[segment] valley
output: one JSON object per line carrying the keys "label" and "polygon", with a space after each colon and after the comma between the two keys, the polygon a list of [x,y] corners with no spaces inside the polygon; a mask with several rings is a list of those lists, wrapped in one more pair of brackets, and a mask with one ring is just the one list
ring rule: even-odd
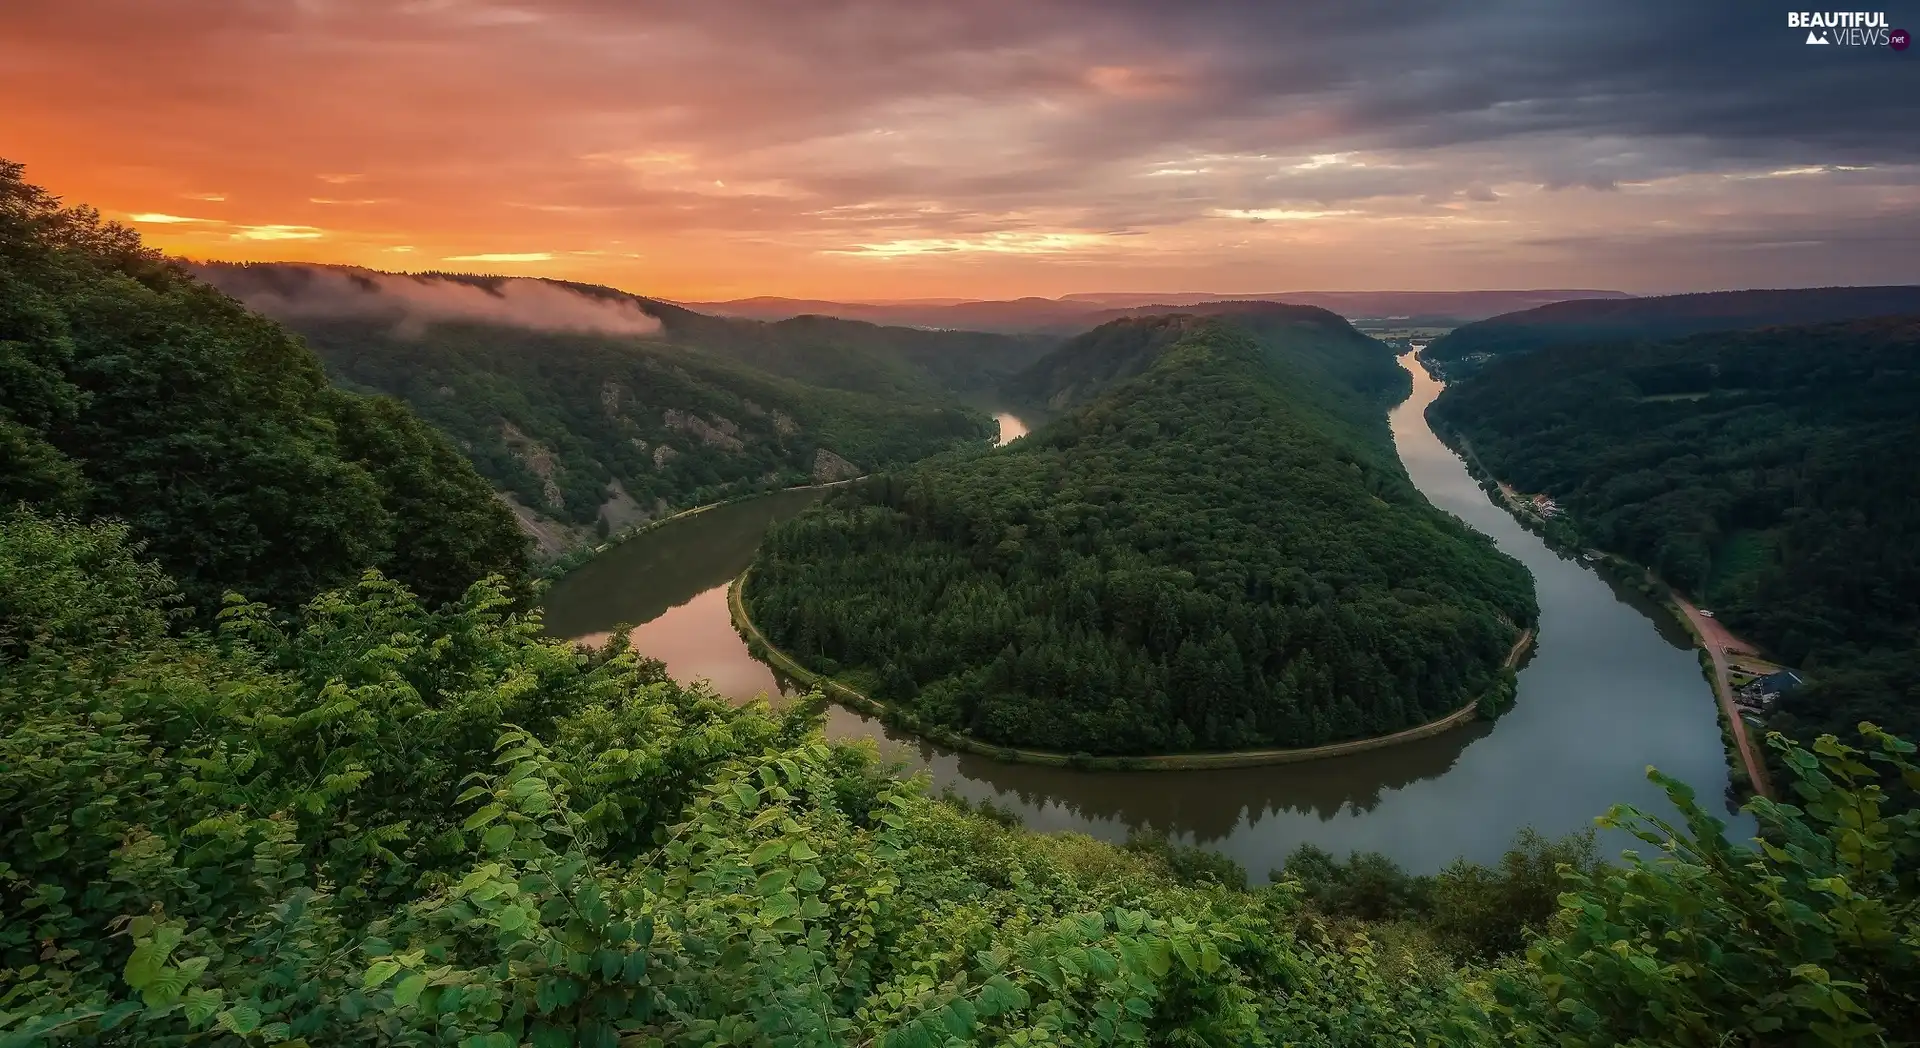
{"label": "valley", "polygon": [[1747,4],[947,3],[29,0],[0,6],[0,1048],[1920,1048],[1920,135],[1905,14],[1773,12]]}
{"label": "valley", "polygon": [[[1392,441],[1407,474],[1428,500],[1482,532],[1532,573],[1540,607],[1538,647],[1521,665],[1515,709],[1502,717],[1388,749],[1301,764],[1200,771],[1085,771],[1009,762],[945,749],[841,707],[829,707],[824,728],[832,739],[878,743],[882,754],[929,774],[935,788],[1011,810],[1031,830],[1080,832],[1117,843],[1149,829],[1226,856],[1260,878],[1305,842],[1339,853],[1379,851],[1412,871],[1434,871],[1459,858],[1496,860],[1522,826],[1552,835],[1576,832],[1616,800],[1659,808],[1661,792],[1642,775],[1650,763],[1675,775],[1706,799],[1726,793],[1711,689],[1700,675],[1690,637],[1636,592],[1615,586],[1575,558],[1557,553],[1487,499],[1461,463],[1428,428],[1423,413],[1442,387],[1407,356],[1414,393],[1391,412]],[[751,563],[763,530],[811,506],[818,493],[787,493],[722,509],[729,516],[698,527],[669,525],[585,565],[551,589],[544,601],[547,628],[554,636],[599,641],[618,624],[633,625],[632,640],[681,680],[707,679],[734,702],[793,693],[793,685],[750,655],[726,611],[726,586]],[[1602,854],[1629,844],[1624,837],[1607,837]],[[1729,833],[1737,839],[1751,823],[1740,816]]]}

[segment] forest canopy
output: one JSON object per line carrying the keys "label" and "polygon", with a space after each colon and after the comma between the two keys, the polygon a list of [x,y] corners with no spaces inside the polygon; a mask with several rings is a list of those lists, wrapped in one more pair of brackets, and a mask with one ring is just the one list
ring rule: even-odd
{"label": "forest canopy", "polygon": [[1729,626],[1774,657],[1807,673],[1813,685],[1788,694],[1769,724],[1805,741],[1867,718],[1909,734],[1920,728],[1920,474],[1920,319],[1905,317],[1818,326],[1710,334],[1659,344],[1613,344],[1550,350],[1496,361],[1472,377],[1451,384],[1429,410],[1437,428],[1465,441],[1490,471],[1523,491],[1548,493],[1561,503],[1586,543],[1628,555],[1711,607]]}
{"label": "forest canopy", "polygon": [[142,246],[137,235],[85,208],[68,208],[23,179],[21,165],[0,160],[0,510],[25,501],[49,511],[124,520],[193,606],[209,614],[227,589],[289,608],[374,566],[432,598],[449,598],[490,573],[517,579],[525,573],[525,541],[508,510],[447,440],[399,404],[331,388],[314,356],[297,337],[188,275],[179,265]]}
{"label": "forest canopy", "polygon": [[[1004,745],[1097,755],[1309,745],[1390,732],[1440,717],[1494,688],[1511,645],[1535,615],[1528,573],[1454,518],[1429,506],[1407,479],[1393,451],[1384,412],[1408,381],[1387,348],[1335,321],[1302,333],[1293,323],[1266,333],[1219,319],[1174,316],[1117,322],[1068,344],[1039,366],[1063,388],[1109,382],[1092,400],[1010,446],[986,454],[948,457],[854,486],[770,532],[745,591],[752,618],[771,640],[816,669],[848,676],[916,722]],[[1112,370],[1111,356],[1123,352],[1152,359]]]}
{"label": "forest canopy", "polygon": [[1421,357],[1445,369],[1451,377],[1472,369],[1481,359],[1554,347],[1663,341],[1697,334],[1784,325],[1803,326],[1920,312],[1920,286],[1884,286],[1749,290],[1613,299],[1570,300],[1503,314],[1460,327],[1426,348]]}

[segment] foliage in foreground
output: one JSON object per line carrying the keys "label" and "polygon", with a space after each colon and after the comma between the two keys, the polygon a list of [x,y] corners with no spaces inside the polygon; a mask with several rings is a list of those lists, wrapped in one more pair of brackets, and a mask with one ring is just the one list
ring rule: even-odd
{"label": "foliage in foreground", "polygon": [[24,501],[52,510],[125,520],[200,611],[212,613],[226,590],[290,607],[373,566],[434,599],[450,599],[487,574],[521,577],[525,571],[525,541],[509,512],[450,443],[399,403],[331,389],[313,354],[294,335],[190,277],[123,226],[103,221],[89,208],[68,208],[22,178],[22,166],[0,159],[0,511]]}
{"label": "foliage in foreground", "polygon": [[832,1045],[1039,1044],[1342,1045],[1878,1044],[1914,1025],[1916,823],[1880,813],[1875,770],[1918,776],[1908,745],[1876,734],[1872,757],[1831,741],[1788,758],[1803,774],[1804,807],[1759,805],[1771,844],[1754,854],[1718,842],[1718,826],[1671,783],[1685,818],[1675,825],[1621,811],[1664,855],[1577,878],[1528,956],[1461,967],[1405,926],[1331,925],[1303,906],[1297,884],[1245,891],[1148,847],[1128,852],[1079,837],[1034,835],[924,796],[919,783],[886,776],[866,752],[824,744],[812,710],[735,709],[618,645],[591,653],[541,640],[537,621],[513,614],[492,581],[433,611],[378,574],[312,601],[293,622],[235,600],[215,633],[168,633],[165,580],[127,550],[124,530],[17,514],[0,520],[0,579],[48,581],[7,590],[0,633],[0,1044]]}

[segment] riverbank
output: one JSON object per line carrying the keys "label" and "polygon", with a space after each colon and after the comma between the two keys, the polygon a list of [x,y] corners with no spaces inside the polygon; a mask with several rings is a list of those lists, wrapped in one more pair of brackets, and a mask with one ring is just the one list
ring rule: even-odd
{"label": "riverbank", "polygon": [[832,489],[865,479],[866,475],[838,481],[790,486],[749,492],[687,509],[634,526],[598,544],[573,551],[547,567],[540,576],[542,582],[550,585],[591,562],[598,556],[667,525],[723,507],[786,492]]}
{"label": "riverbank", "polygon": [[[993,745],[945,728],[900,727],[942,747],[1011,762],[1089,770],[1161,770],[1168,771],[1239,768],[1296,763],[1350,755],[1426,739],[1472,722],[1479,717],[1482,700],[1477,698],[1445,716],[1389,735],[1334,743],[1313,747],[1163,755],[1099,756]],[[809,670],[792,655],[772,645],[752,621],[745,608],[744,589],[751,576],[750,568],[731,582],[727,596],[732,623],[747,644],[750,652],[802,686],[819,688],[830,700],[893,725],[900,721],[886,705],[841,682]],[[1533,630],[1523,630],[1503,662],[1503,669],[1514,669],[1532,644]]]}
{"label": "riverbank", "polygon": [[1460,456],[1479,485],[1521,525],[1536,534],[1557,552],[1576,556],[1647,595],[1691,636],[1702,657],[1702,672],[1714,693],[1724,755],[1734,788],[1772,799],[1774,795],[1763,757],[1732,699],[1730,669],[1726,656],[1736,642],[1742,651],[1758,655],[1754,646],[1737,640],[1719,622],[1703,615],[1651,569],[1615,552],[1584,550],[1577,528],[1563,517],[1543,518],[1512,488],[1497,477],[1478,458],[1469,441],[1454,431],[1430,424],[1434,433]]}
{"label": "riverbank", "polygon": [[1709,617],[1683,598],[1668,591],[1670,600],[1711,662],[1711,680],[1720,709],[1723,728],[1730,736],[1730,743],[1739,752],[1750,790],[1772,800],[1774,795],[1761,752],[1752,739],[1746,722],[1733,700],[1728,653],[1737,649],[1749,654],[1757,654],[1754,646],[1736,637],[1715,619]]}

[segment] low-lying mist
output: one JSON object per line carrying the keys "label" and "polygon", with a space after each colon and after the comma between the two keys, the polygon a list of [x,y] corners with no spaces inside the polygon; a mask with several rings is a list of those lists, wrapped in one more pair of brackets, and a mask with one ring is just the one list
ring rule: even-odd
{"label": "low-lying mist", "polygon": [[282,263],[243,265],[212,263],[191,266],[195,275],[259,312],[278,319],[349,317],[393,320],[399,335],[417,338],[430,323],[450,321],[480,322],[556,331],[578,331],[623,335],[652,335],[661,331],[661,322],[632,299],[596,297],[544,280],[516,277],[462,277],[384,273],[360,268]]}

